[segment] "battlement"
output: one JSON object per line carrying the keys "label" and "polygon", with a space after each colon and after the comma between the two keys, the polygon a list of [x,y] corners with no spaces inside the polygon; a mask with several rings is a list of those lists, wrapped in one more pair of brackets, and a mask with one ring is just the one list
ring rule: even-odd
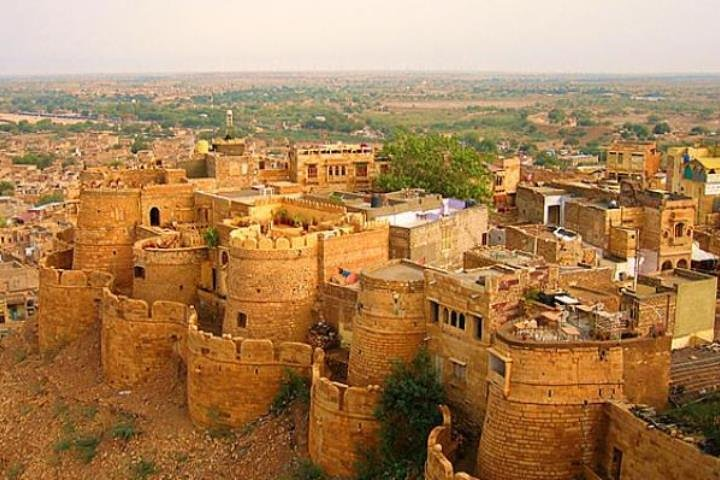
{"label": "battlement", "polygon": [[117,319],[133,322],[152,322],[173,323],[183,325],[188,325],[196,321],[197,317],[194,307],[175,302],[167,301],[155,301],[150,308],[146,301],[134,299],[121,295],[115,295],[108,289],[103,290],[103,312],[104,316],[109,315]]}
{"label": "battlement", "polygon": [[289,369],[303,376],[309,376],[313,355],[312,347],[308,344],[289,342],[273,342],[267,339],[255,340],[228,336],[218,337],[198,329],[196,322],[192,322],[187,332],[187,370],[188,408],[192,421],[197,425],[213,427],[223,426],[238,427],[267,413]]}
{"label": "battlement", "polygon": [[99,321],[99,310],[97,306],[101,300],[103,290],[109,289],[113,284],[114,280],[113,275],[105,272],[85,270],[63,270],[50,267],[40,267],[39,272],[39,300],[40,308],[38,314],[38,338],[41,351],[49,351],[60,347],[76,339]]}
{"label": "battlement", "polygon": [[303,343],[295,342],[276,342],[266,339],[251,339],[236,337],[226,334],[220,337],[199,329],[195,320],[189,326],[187,348],[189,354],[201,356],[211,361],[227,363],[233,363],[249,365],[261,365],[274,364],[292,366],[311,367],[314,353],[311,346]]}
{"label": "battlement", "polygon": [[442,424],[432,429],[428,437],[427,444],[427,456],[425,472],[425,480],[476,480],[478,479],[463,472],[455,473],[453,465],[451,461],[448,457],[454,453],[456,446],[453,442],[452,436],[451,413],[446,405],[439,406],[442,416]]}
{"label": "battlement", "polygon": [[266,197],[261,197],[253,200],[254,205],[258,206],[263,205],[272,205],[277,204],[281,206],[293,206],[306,209],[315,210],[343,215],[347,213],[347,209],[342,205],[329,201],[325,201],[317,199],[294,198],[283,196],[268,196]]}
{"label": "battlement", "polygon": [[325,368],[324,353],[319,350],[315,357],[312,370],[311,400],[309,430],[309,451],[311,459],[325,470],[329,475],[346,477],[353,475],[353,465],[359,460],[360,452],[363,448],[370,447],[376,443],[379,429],[379,421],[374,417],[374,412],[380,400],[381,390],[379,386],[356,387],[332,381],[324,375]]}
{"label": "battlement", "polygon": [[49,267],[40,267],[39,272],[41,286],[48,287],[88,287],[99,288],[106,287],[111,288],[113,281],[113,275],[105,272],[84,270],[66,270]]}
{"label": "battlement", "polygon": [[380,398],[382,388],[378,385],[370,385],[363,387],[357,387],[333,381],[324,376],[324,352],[318,351],[313,362],[312,379],[313,401],[320,403],[324,409],[335,411],[341,414],[349,415],[372,416]]}
{"label": "battlement", "polygon": [[254,229],[247,227],[233,230],[230,235],[230,247],[242,250],[275,250],[279,251],[296,250],[303,250],[317,246],[318,233],[311,233],[295,237],[284,237],[272,238],[261,235]]}

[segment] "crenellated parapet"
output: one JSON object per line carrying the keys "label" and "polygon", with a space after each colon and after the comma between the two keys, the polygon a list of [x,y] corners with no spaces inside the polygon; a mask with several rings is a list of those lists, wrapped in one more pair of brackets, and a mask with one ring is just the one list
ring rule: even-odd
{"label": "crenellated parapet", "polygon": [[[146,301],[150,304],[159,300],[167,300],[194,305],[198,303],[198,295],[197,290],[202,280],[202,272],[203,264],[209,261],[209,248],[204,244],[195,244],[179,232],[172,232],[161,236],[143,239],[134,244],[133,297]],[[185,245],[190,242],[190,246]]]}
{"label": "crenellated parapet", "polygon": [[99,322],[100,318],[100,305],[103,289],[112,287],[113,281],[113,276],[107,272],[75,270],[64,270],[45,266],[39,269],[39,292],[38,333],[40,351],[51,351],[73,341]]}
{"label": "crenellated parapet", "polygon": [[270,340],[238,338],[227,335],[220,337],[199,330],[195,321],[189,325],[187,337],[187,382],[188,408],[191,419],[196,425],[206,427],[239,427],[269,412],[272,403],[282,383],[286,370],[291,370],[309,378],[314,351],[310,345],[293,342],[274,342]]}
{"label": "crenellated parapet", "polygon": [[231,236],[227,274],[227,301],[223,332],[238,336],[253,338],[265,338],[277,341],[304,341],[313,319],[312,309],[318,293],[318,253],[317,234],[308,234],[296,237],[271,238],[246,230],[236,231]]}
{"label": "crenellated parapet", "polygon": [[166,301],[155,301],[150,308],[147,302],[114,294],[107,289],[103,291],[102,310],[101,358],[104,376],[112,384],[128,386],[146,379],[173,364],[181,357],[185,357],[185,348],[188,325],[196,323],[197,316],[194,308],[181,303]]}
{"label": "crenellated parapet", "polygon": [[354,464],[359,460],[363,449],[367,449],[376,444],[379,427],[379,421],[373,416],[382,394],[380,387],[376,385],[356,387],[333,381],[325,376],[324,354],[320,352],[313,363],[309,433],[309,453],[312,460],[332,476],[352,476]]}
{"label": "crenellated parapet", "polygon": [[427,458],[425,468],[425,480],[478,480],[477,478],[463,472],[456,472],[451,460],[457,447],[457,443],[452,436],[452,421],[450,409],[444,405],[439,406],[443,419],[441,425],[432,429],[428,437],[427,446]]}

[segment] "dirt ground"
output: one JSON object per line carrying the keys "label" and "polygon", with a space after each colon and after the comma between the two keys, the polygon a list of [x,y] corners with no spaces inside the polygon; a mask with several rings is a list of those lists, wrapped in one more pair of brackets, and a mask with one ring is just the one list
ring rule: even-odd
{"label": "dirt ground", "polygon": [[207,431],[192,427],[188,417],[185,396],[185,382],[181,363],[170,364],[162,375],[130,390],[117,390],[103,383],[100,365],[99,336],[97,329],[61,350],[53,358],[40,356],[36,348],[36,325],[29,323],[25,328],[0,341],[0,479],[146,479],[279,479],[300,458],[306,456],[307,412],[299,408],[278,416],[264,417],[238,431],[221,430]]}

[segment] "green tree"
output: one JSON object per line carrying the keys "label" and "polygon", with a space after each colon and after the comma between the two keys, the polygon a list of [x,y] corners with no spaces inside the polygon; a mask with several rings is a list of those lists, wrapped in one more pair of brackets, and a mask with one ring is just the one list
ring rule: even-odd
{"label": "green tree", "polygon": [[12,196],[14,193],[15,187],[13,183],[9,181],[0,181],[0,196]]}
{"label": "green tree", "polygon": [[462,143],[459,139],[436,134],[419,135],[403,132],[397,135],[395,139],[385,145],[383,151],[390,159],[390,168],[388,172],[379,176],[376,185],[387,192],[404,188],[419,188],[448,197],[486,201],[490,195],[488,164],[493,156],[478,153],[475,149]]}
{"label": "green tree", "polygon": [[548,118],[551,123],[555,124],[559,124],[563,123],[566,119],[566,114],[563,110],[555,108],[548,112]]}
{"label": "green tree", "polygon": [[670,133],[671,132],[671,128],[668,122],[660,122],[655,125],[653,129],[653,133],[657,135],[661,135]]}
{"label": "green tree", "polygon": [[52,203],[60,202],[64,202],[64,196],[60,193],[52,193],[54,194],[44,195],[36,202],[35,206],[40,206]]}
{"label": "green tree", "polygon": [[396,362],[389,377],[385,383],[381,399],[374,416],[380,421],[379,444],[376,450],[366,451],[357,467],[359,480],[367,480],[381,478],[391,480],[403,480],[407,478],[416,478],[420,476],[426,459],[426,442],[431,429],[440,424],[442,419],[437,406],[445,402],[445,392],[426,349],[422,349],[410,363]]}

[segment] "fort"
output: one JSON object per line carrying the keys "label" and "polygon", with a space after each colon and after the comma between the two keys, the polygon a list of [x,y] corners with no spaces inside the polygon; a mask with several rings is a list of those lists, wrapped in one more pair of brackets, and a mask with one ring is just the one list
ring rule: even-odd
{"label": "fort", "polygon": [[[634,191],[632,198],[582,185],[519,186],[513,200],[526,223],[504,226],[504,246],[488,247],[488,207],[411,190],[386,194],[322,193],[324,187],[359,188],[359,180],[336,178],[372,165],[372,148],[350,148],[347,162],[335,159],[336,149],[310,148],[294,153],[302,169],[290,170],[311,182],[315,164],[327,169],[305,193],[275,194],[270,187],[249,183],[232,190],[208,178],[188,179],[183,170],[155,169],[85,172],[73,247],[49,256],[40,272],[39,344],[42,351],[54,351],[99,325],[102,375],[114,389],[136,388],[163,373],[185,381],[188,416],[198,429],[239,428],[267,414],[291,371],[309,383],[307,448],[310,459],[331,476],[351,477],[363,451],[377,445],[380,425],[375,413],[394,362],[410,360],[425,348],[446,394],[441,423],[428,434],[426,480],[556,480],[609,478],[620,467],[624,478],[652,477],[651,467],[640,465],[655,443],[668,466],[678,451],[697,459],[698,469],[686,478],[716,478],[717,460],[678,439],[644,429],[643,420],[630,413],[630,405],[643,404],[662,411],[682,384],[695,393],[720,388],[715,360],[691,361],[672,351],[710,339],[715,313],[716,277],[688,270],[695,208],[685,198]],[[260,165],[244,145],[218,143],[205,159],[216,169],[248,160],[248,176]],[[459,450],[458,429],[472,437],[473,465],[455,466]],[[628,267],[638,253],[648,259],[639,271]],[[314,329],[333,334],[315,344]],[[618,468],[616,449],[625,459]]]}

